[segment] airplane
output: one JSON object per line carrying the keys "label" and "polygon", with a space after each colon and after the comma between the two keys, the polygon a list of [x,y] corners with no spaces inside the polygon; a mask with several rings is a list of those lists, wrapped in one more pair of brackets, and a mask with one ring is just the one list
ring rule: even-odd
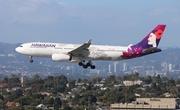
{"label": "airplane", "polygon": [[141,57],[147,55],[159,52],[161,52],[161,48],[157,48],[162,36],[165,29],[166,25],[162,24],[158,24],[153,30],[148,33],[146,37],[145,37],[138,43],[134,45],[131,44],[127,46],[118,46],[98,45],[91,45],[92,39],[91,39],[86,42],[82,44],[76,44],[58,43],[38,42],[31,42],[22,44],[18,47],[15,49],[18,53],[29,56],[30,60],[29,61],[31,64],[33,61],[33,57],[38,57],[51,58],[53,61],[58,62],[76,62],[85,69],[89,67],[92,69],[95,69],[95,65],[93,65],[92,61],[94,60],[115,61],[120,60],[124,60]]}

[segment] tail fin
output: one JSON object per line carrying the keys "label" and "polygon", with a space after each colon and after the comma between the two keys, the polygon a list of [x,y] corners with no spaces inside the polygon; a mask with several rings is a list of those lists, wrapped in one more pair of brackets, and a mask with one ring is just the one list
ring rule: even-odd
{"label": "tail fin", "polygon": [[151,48],[152,47],[157,48],[162,36],[165,29],[166,25],[164,25],[160,24],[156,26],[143,40],[137,44],[132,46],[133,47],[141,47],[143,49]]}
{"label": "tail fin", "polygon": [[157,25],[142,41],[135,45],[132,45],[128,46],[127,51],[123,52],[121,56],[122,58],[127,59],[138,57],[144,56],[145,55],[154,53],[159,52],[162,50],[157,48],[157,47],[159,43],[165,29],[166,25]]}

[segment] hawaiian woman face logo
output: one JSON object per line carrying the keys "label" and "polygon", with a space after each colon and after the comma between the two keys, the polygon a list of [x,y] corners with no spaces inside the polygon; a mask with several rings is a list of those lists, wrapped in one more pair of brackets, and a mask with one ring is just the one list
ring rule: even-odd
{"label": "hawaiian woman face logo", "polygon": [[152,30],[152,34],[151,32],[148,39],[148,44],[154,46],[152,47],[157,47],[156,39],[157,41],[157,39],[161,39],[163,31],[161,30],[154,30],[153,32]]}
{"label": "hawaiian woman face logo", "polygon": [[152,32],[149,36],[148,40],[148,44],[154,46],[152,47],[157,47],[156,42],[156,35],[153,33]]}

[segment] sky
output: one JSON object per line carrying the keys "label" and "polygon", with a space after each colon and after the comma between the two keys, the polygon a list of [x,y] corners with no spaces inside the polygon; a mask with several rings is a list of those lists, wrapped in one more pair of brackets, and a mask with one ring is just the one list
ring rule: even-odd
{"label": "sky", "polygon": [[173,2],[169,0],[0,0],[0,42],[9,43],[22,43],[38,41],[45,42],[68,43],[76,43],[80,44],[92,39],[92,44],[111,45],[121,45],[125,46],[131,44],[135,44],[142,40],[156,25],[161,24],[166,24],[167,26],[162,39],[159,45],[162,47],[180,47],[180,0],[173,0]]}

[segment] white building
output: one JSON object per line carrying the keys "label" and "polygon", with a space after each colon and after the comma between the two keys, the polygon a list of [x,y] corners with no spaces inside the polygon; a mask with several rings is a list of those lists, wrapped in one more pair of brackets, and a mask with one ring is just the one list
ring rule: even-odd
{"label": "white building", "polygon": [[123,81],[123,84],[126,86],[139,85],[143,85],[145,83],[143,81],[137,80],[135,81]]}
{"label": "white building", "polygon": [[169,67],[169,71],[172,71],[173,69],[173,65],[170,63],[168,67]]}
{"label": "white building", "polygon": [[114,62],[114,73],[118,72],[117,71],[117,66],[118,62]]}
{"label": "white building", "polygon": [[108,65],[108,72],[111,73],[111,65]]}

